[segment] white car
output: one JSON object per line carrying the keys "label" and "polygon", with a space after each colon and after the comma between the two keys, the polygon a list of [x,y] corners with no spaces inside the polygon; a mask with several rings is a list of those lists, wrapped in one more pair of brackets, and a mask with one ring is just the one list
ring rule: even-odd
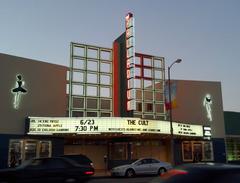
{"label": "white car", "polygon": [[114,176],[121,176],[132,177],[136,175],[138,175],[149,174],[147,175],[153,174],[160,175],[166,172],[170,169],[172,169],[172,165],[166,162],[163,162],[153,158],[141,158],[130,164],[126,165],[119,166],[115,167],[111,170],[111,175]]}

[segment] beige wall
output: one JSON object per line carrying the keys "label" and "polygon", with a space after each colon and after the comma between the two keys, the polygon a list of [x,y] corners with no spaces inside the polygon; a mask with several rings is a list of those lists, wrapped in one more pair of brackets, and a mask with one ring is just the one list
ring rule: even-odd
{"label": "beige wall", "polygon": [[[28,116],[59,116],[57,117],[65,116],[66,112],[66,107],[67,103],[66,96],[66,75],[67,67],[32,60],[3,54],[0,54],[0,83],[1,87],[0,98],[1,105],[0,106],[0,133],[5,134],[24,134],[25,124],[25,118]],[[14,109],[13,106],[14,94],[11,93],[12,88],[15,88],[16,78],[17,73],[22,75],[22,79],[25,83],[24,87],[29,92],[21,97],[20,106],[18,110]]]}
{"label": "beige wall", "polygon": [[[186,123],[205,125],[210,125],[212,129],[212,137],[217,138],[224,138],[225,136],[224,118],[223,113],[223,104],[222,99],[221,84],[220,82],[198,81],[191,81],[177,80],[177,94],[176,92],[177,107],[173,111],[173,121],[185,122]],[[212,106],[211,104],[212,112],[212,117],[213,121],[211,123],[207,117],[207,113],[205,108],[203,105],[203,101],[206,94],[211,94],[212,100]]]}

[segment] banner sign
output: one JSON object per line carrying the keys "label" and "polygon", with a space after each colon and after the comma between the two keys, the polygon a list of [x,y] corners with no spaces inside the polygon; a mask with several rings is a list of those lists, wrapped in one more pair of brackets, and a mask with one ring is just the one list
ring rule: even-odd
{"label": "banner sign", "polygon": [[145,120],[138,118],[97,118],[85,117],[87,118],[57,118],[51,117],[47,118],[41,117],[29,117],[29,128],[27,134],[37,135],[42,134],[40,135],[59,134],[91,134],[112,133],[135,134],[147,133],[160,134],[170,134],[170,126],[169,122],[165,121],[149,120]]}

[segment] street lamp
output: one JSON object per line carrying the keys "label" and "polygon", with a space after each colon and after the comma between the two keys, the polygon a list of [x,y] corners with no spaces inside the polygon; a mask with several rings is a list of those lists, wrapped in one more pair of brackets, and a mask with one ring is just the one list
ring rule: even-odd
{"label": "street lamp", "polygon": [[170,75],[170,70],[172,66],[176,63],[181,63],[182,60],[180,59],[178,59],[172,63],[168,68],[168,87],[169,103],[169,114],[170,128],[170,132],[171,136],[170,137],[171,153],[171,162],[174,166],[175,163],[174,156],[174,149],[173,134],[172,116],[172,108],[171,93],[171,87],[170,80],[171,82]]}

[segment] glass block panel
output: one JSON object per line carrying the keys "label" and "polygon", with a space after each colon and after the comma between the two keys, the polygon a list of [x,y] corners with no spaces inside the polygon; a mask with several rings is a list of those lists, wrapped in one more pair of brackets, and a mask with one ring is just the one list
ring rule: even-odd
{"label": "glass block panel", "polygon": [[111,76],[109,75],[105,75],[101,74],[100,77],[100,84],[109,85],[111,85]]}
{"label": "glass block panel", "polygon": [[163,79],[163,72],[159,70],[154,70],[154,78],[157,79]]}
{"label": "glass block panel", "polygon": [[82,111],[72,111],[72,117],[84,117],[84,112]]}
{"label": "glass block panel", "polygon": [[144,91],[144,100],[153,100],[153,92],[151,91]]}
{"label": "glass block panel", "polygon": [[155,104],[155,111],[158,113],[164,113],[164,104]]}
{"label": "glass block panel", "polygon": [[101,103],[100,106],[101,104],[101,109],[106,109],[110,110],[111,108],[111,100],[107,100],[101,99]]}
{"label": "glass block panel", "polygon": [[136,111],[142,112],[142,103],[140,102],[136,102]]}
{"label": "glass block panel", "polygon": [[72,94],[75,95],[83,95],[84,94],[83,89],[83,85],[81,85],[73,84],[72,87]]}
{"label": "glass block panel", "polygon": [[100,55],[100,59],[107,60],[111,61],[111,52],[109,51],[101,50]]}
{"label": "glass block panel", "polygon": [[163,101],[164,100],[163,93],[157,92],[155,92],[155,100],[158,101]]}
{"label": "glass block panel", "polygon": [[134,80],[135,84],[134,82],[135,88],[142,88],[141,85],[141,79],[136,79]]}
{"label": "glass block panel", "polygon": [[136,64],[140,65],[141,63],[141,57],[137,57],[136,55],[135,60],[135,64]]}
{"label": "glass block panel", "polygon": [[87,53],[87,57],[89,58],[93,58],[97,59],[98,57],[98,50],[96,49],[88,48]]}
{"label": "glass block panel", "polygon": [[84,70],[85,69],[85,65],[86,61],[85,59],[73,59],[73,68],[76,69],[80,69]]}
{"label": "glass block panel", "polygon": [[157,68],[163,68],[162,64],[162,60],[154,59],[154,67]]}
{"label": "glass block panel", "polygon": [[145,119],[154,119],[154,116],[152,115],[146,115],[145,113],[144,118]]}
{"label": "glass block panel", "polygon": [[150,69],[144,68],[144,77],[152,78],[152,70]]}
{"label": "glass block panel", "polygon": [[92,83],[97,84],[98,82],[98,75],[97,74],[89,73],[87,75],[87,83]]}
{"label": "glass block panel", "polygon": [[86,95],[89,96],[97,96],[97,86],[87,86],[87,91]]}
{"label": "glass block panel", "polygon": [[151,103],[144,103],[144,111],[147,112],[153,112],[153,104]]}
{"label": "glass block panel", "polygon": [[137,118],[142,118],[142,114],[134,113],[134,115],[133,116]]}
{"label": "glass block panel", "polygon": [[141,76],[141,68],[139,67],[135,67],[134,70],[135,70],[134,73],[135,71],[135,76]]}
{"label": "glass block panel", "polygon": [[83,47],[78,47],[74,46],[73,49],[73,55],[76,56],[80,56],[85,57],[85,48]]}
{"label": "glass block panel", "polygon": [[163,82],[161,81],[154,81],[155,85],[155,90],[162,90],[163,88]]}
{"label": "glass block panel", "polygon": [[100,67],[100,72],[112,73],[111,72],[111,64],[109,63],[105,63],[101,62]]}
{"label": "glass block panel", "polygon": [[95,99],[87,98],[87,109],[91,108],[92,109],[97,109],[98,107],[98,103],[97,99]]}
{"label": "glass block panel", "polygon": [[152,59],[150,58],[143,57],[143,65],[146,66],[152,66]]}
{"label": "glass block panel", "polygon": [[66,80],[69,81],[70,73],[71,72],[67,71],[66,76]]}
{"label": "glass block panel", "polygon": [[73,108],[84,108],[84,98],[79,98],[73,97],[72,102],[73,102],[72,106],[73,104]]}
{"label": "glass block panel", "polygon": [[136,99],[138,100],[142,100],[142,90],[136,90]]}
{"label": "glass block panel", "polygon": [[111,113],[101,112],[100,116],[101,114],[101,117],[111,117]]}
{"label": "glass block panel", "polygon": [[154,119],[161,120],[165,120],[165,116],[156,116],[156,118]]}
{"label": "glass block panel", "polygon": [[100,90],[100,96],[103,97],[111,97],[111,92],[110,88],[105,87],[101,87]]}
{"label": "glass block panel", "polygon": [[87,112],[87,117],[97,117],[97,112]]}
{"label": "glass block panel", "polygon": [[78,72],[74,71],[73,74],[73,76],[72,81],[77,82],[83,82],[84,80],[84,73],[82,72]]}
{"label": "glass block panel", "polygon": [[94,71],[98,71],[98,62],[96,61],[88,60],[87,63],[87,70]]}
{"label": "glass block panel", "polygon": [[152,89],[152,80],[144,80],[144,89]]}

